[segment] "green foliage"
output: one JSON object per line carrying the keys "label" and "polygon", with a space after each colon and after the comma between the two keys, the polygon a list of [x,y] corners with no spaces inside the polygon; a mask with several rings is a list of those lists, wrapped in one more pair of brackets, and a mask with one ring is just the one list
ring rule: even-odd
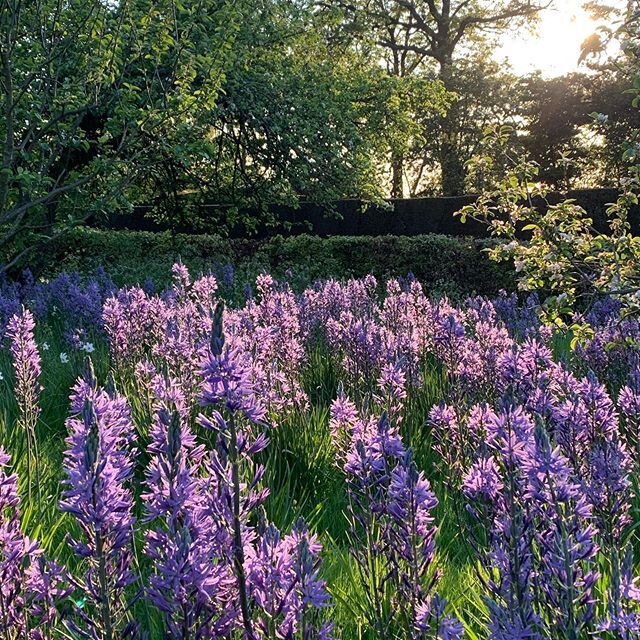
{"label": "green foliage", "polygon": [[250,231],[257,225],[256,215],[239,214],[250,206],[265,218],[268,204],[295,204],[302,199],[323,203],[346,197],[381,200],[385,181],[381,173],[390,149],[403,148],[414,134],[415,112],[443,111],[448,97],[441,84],[424,78],[390,79],[379,66],[379,61],[348,42],[340,44],[331,39],[333,17],[295,0],[125,0],[115,3],[98,1],[62,3],[46,0],[24,10],[21,0],[0,3],[0,261],[7,267],[30,258],[30,249],[93,217],[141,203],[153,205],[151,215],[173,228],[195,223],[195,207],[205,201],[222,205],[208,222],[221,228],[241,221]]}
{"label": "green foliage", "polygon": [[[514,150],[512,145],[514,134],[513,127],[503,126],[490,129],[487,136],[487,153],[474,159],[472,163],[476,170],[489,175],[500,175],[505,164],[509,169],[472,205],[465,207],[459,212],[462,218],[471,217],[486,223],[494,236],[507,241],[489,251],[495,261],[513,260],[520,290],[545,290],[549,295],[545,303],[549,321],[561,326],[578,306],[587,307],[599,296],[610,296],[620,300],[627,313],[637,313],[640,309],[640,237],[632,235],[628,218],[630,207],[638,205],[640,188],[640,165],[638,161],[638,130],[628,129],[627,148],[621,159],[627,166],[622,192],[607,209],[608,233],[598,231],[584,210],[569,198],[553,206],[546,201],[547,186],[540,180],[540,165]],[[640,103],[640,41],[637,28],[640,18],[640,12],[637,2],[629,1],[626,13],[616,31],[607,30],[603,41],[599,33],[583,45],[583,58],[602,49],[607,40],[617,38],[621,45],[622,57],[615,65],[634,81],[626,93],[632,96],[631,104],[636,110]],[[575,323],[570,328],[573,335],[571,348],[589,337],[589,328]],[[610,13],[614,10],[598,2],[591,2],[590,7],[593,12]],[[607,126],[609,122],[607,114],[595,113],[594,118],[596,125]],[[543,200],[547,207],[534,206],[534,199]]]}
{"label": "green foliage", "polygon": [[494,264],[487,258],[485,250],[495,243],[478,239],[451,237],[433,234],[418,236],[374,236],[321,238],[316,236],[304,235],[286,238],[279,236],[265,240],[231,240],[209,235],[171,235],[167,233],[86,230],[79,228],[52,245],[52,260],[47,260],[45,274],[53,276],[53,272],[75,270],[89,275],[97,266],[104,266],[119,284],[136,282],[143,283],[149,276],[160,285],[166,284],[171,265],[178,257],[196,272],[208,272],[228,263],[234,264],[240,285],[253,280],[259,272],[268,271],[278,278],[285,278],[299,288],[321,278],[334,277],[338,278],[359,277],[372,273],[381,280],[391,276],[406,276],[410,271],[433,293],[460,296],[472,293],[495,294],[501,289],[513,289],[514,283],[509,267]]}
{"label": "green foliage", "polygon": [[[631,234],[628,213],[630,206],[638,204],[637,192],[640,182],[637,168],[632,174],[627,184],[627,190],[608,208],[609,234],[604,234],[595,229],[585,210],[569,199],[550,205],[546,200],[547,188],[538,181],[539,166],[525,158],[511,155],[509,144],[512,132],[511,127],[500,127],[487,136],[494,153],[474,160],[490,170],[496,153],[502,154],[511,164],[510,170],[493,188],[483,193],[475,203],[464,208],[459,212],[463,220],[468,216],[488,224],[493,236],[507,240],[489,251],[495,261],[513,261],[518,277],[518,287],[523,290],[540,290],[548,292],[549,296],[545,304],[550,320],[558,323],[571,314],[577,304],[588,305],[598,296],[609,295],[621,298],[629,307],[637,308],[640,285],[640,238]],[[546,201],[545,207],[534,206],[534,199]]]}
{"label": "green foliage", "polygon": [[[484,105],[487,95],[480,89],[488,65],[478,62],[473,72],[460,83],[461,69],[469,69],[463,58],[473,57],[476,62],[489,55],[493,39],[487,33],[499,33],[516,25],[535,22],[539,13],[547,7],[547,3],[528,0],[502,0],[495,2],[460,0],[402,0],[342,1],[336,3],[341,10],[342,29],[350,34],[354,34],[371,55],[383,61],[390,76],[399,78],[418,77],[437,77],[451,95],[472,85]],[[418,158],[420,146],[430,146],[439,166],[441,191],[445,196],[459,195],[464,191],[467,131],[480,131],[482,127],[464,117],[474,110],[468,103],[465,108],[456,100],[449,100],[445,112],[415,110],[414,135],[407,138],[408,145],[391,148],[392,197],[403,197],[403,181],[409,181],[411,194],[416,193],[426,167],[433,164],[433,157],[426,163]],[[497,99],[492,105],[499,110],[503,102]],[[430,119],[432,127],[423,127]]]}
{"label": "green foliage", "polygon": [[2,262],[12,264],[35,244],[58,235],[94,213],[127,204],[133,195],[145,192],[144,182],[156,166],[169,167],[177,152],[192,159],[192,145],[201,138],[203,123],[216,101],[240,18],[235,2],[200,0],[174,1],[124,0],[116,4],[98,0],[59,2],[52,0],[26,4],[18,0],[0,3],[0,242]]}

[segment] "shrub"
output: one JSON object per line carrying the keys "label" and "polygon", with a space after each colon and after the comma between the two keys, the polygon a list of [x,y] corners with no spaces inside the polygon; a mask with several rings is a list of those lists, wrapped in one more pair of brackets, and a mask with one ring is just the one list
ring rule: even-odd
{"label": "shrub", "polygon": [[489,260],[484,250],[493,245],[494,241],[464,237],[451,237],[442,235],[333,237],[325,238],[307,235],[286,238],[278,236],[265,240],[227,239],[213,235],[187,235],[163,233],[79,229],[57,242],[51,254],[35,267],[49,277],[61,271],[78,271],[86,275],[99,266],[104,266],[118,284],[141,283],[150,277],[159,284],[165,284],[172,264],[178,257],[195,272],[215,272],[229,262],[233,265],[239,280],[251,281],[260,271],[268,271],[278,278],[285,277],[297,287],[302,287],[317,279],[330,278],[362,277],[369,273],[380,279],[412,273],[423,282],[426,289],[433,294],[445,293],[455,296],[473,293],[492,295],[501,289],[512,290],[515,286],[511,268],[507,265],[497,265]]}

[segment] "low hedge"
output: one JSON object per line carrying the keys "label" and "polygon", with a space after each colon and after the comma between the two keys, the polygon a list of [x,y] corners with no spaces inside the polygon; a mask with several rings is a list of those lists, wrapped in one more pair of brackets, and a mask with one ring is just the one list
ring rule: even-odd
{"label": "low hedge", "polygon": [[267,271],[277,278],[290,280],[295,287],[303,287],[317,279],[359,277],[371,273],[381,280],[394,276],[405,276],[411,271],[432,294],[466,295],[472,292],[491,295],[502,289],[513,290],[515,285],[512,267],[491,262],[484,251],[491,244],[492,240],[431,234],[414,236],[338,236],[326,238],[307,235],[288,237],[277,236],[266,240],[228,239],[213,235],[187,235],[133,231],[110,231],[87,229],[78,229],[59,240],[52,248],[51,259],[42,264],[40,271],[45,275],[74,270],[87,275],[99,266],[103,266],[118,284],[141,283],[150,278],[162,286],[170,280],[170,266],[179,258],[196,273],[217,272],[228,263],[234,266],[237,282],[251,281],[258,272]]}

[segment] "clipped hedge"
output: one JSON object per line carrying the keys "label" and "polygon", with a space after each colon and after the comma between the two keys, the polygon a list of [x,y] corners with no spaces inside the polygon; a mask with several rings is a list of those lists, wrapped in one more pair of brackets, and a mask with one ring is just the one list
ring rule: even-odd
{"label": "clipped hedge", "polygon": [[515,287],[513,271],[508,265],[498,265],[490,261],[483,250],[491,244],[491,240],[430,234],[413,236],[338,236],[326,238],[307,235],[288,237],[277,236],[264,240],[228,239],[213,235],[174,235],[163,233],[78,229],[57,242],[50,260],[41,266],[41,272],[48,276],[67,269],[87,274],[102,265],[118,284],[143,282],[149,277],[159,284],[168,283],[172,263],[179,258],[196,273],[216,272],[229,262],[234,266],[239,282],[251,281],[260,271],[268,271],[278,278],[285,278],[297,287],[303,287],[317,279],[359,277],[371,273],[381,280],[393,276],[404,276],[411,271],[432,294],[466,295],[472,292],[491,295],[503,288],[511,291]]}

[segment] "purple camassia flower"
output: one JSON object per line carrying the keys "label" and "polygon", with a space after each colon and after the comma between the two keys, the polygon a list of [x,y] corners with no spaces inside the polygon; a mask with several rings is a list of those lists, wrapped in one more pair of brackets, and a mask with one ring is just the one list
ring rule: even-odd
{"label": "purple camassia flower", "polygon": [[379,399],[381,405],[381,409],[387,413],[392,421],[396,424],[401,424],[402,420],[402,413],[404,402],[407,397],[407,381],[404,369],[400,362],[384,364],[378,378],[377,383],[380,392]]}
{"label": "purple camassia flower", "polygon": [[[36,429],[41,410],[39,403],[39,399],[42,388],[39,379],[41,372],[41,360],[34,336],[35,324],[31,312],[23,307],[21,314],[13,316],[8,323],[7,330],[15,374],[15,396],[18,407],[18,425],[26,436],[29,495],[31,496],[32,483],[36,481],[38,496],[40,491],[36,433]],[[35,462],[35,472],[31,467]],[[40,508],[40,500],[37,507]]]}
{"label": "purple camassia flower", "polygon": [[528,397],[537,388],[547,386],[549,379],[549,370],[552,366],[553,362],[552,354],[549,348],[536,339],[527,339],[520,345],[514,344],[512,349],[502,354],[498,360],[499,377],[498,382],[498,389],[503,393],[509,393],[513,400],[524,404]]}
{"label": "purple camassia flower", "polygon": [[592,522],[592,507],[579,484],[572,480],[573,470],[567,458],[563,456],[559,448],[552,448],[544,434],[541,430],[537,435],[535,452],[525,466],[528,481],[523,499],[531,501],[539,563],[534,579],[536,586],[539,610],[550,628],[562,633],[562,637],[577,637],[590,630],[595,615],[593,587],[598,579],[596,556],[598,549],[595,539],[596,530]]}
{"label": "purple camassia flower", "polygon": [[147,471],[146,492],[142,495],[147,511],[146,521],[151,525],[146,537],[146,554],[153,560],[153,572],[149,579],[147,597],[162,613],[166,632],[174,639],[223,637],[236,625],[237,612],[233,604],[234,577],[228,559],[231,555],[231,545],[228,536],[221,535],[207,511],[205,490],[198,476],[205,448],[196,445],[195,437],[177,410],[171,413],[168,403],[161,399],[157,403],[149,450],[152,457]]}
{"label": "purple camassia flower", "polygon": [[[468,508],[472,515],[484,522],[488,533],[488,545],[481,553],[481,560],[491,578],[486,583],[492,638],[535,638],[550,637],[577,638],[593,629],[595,609],[593,588],[598,576],[596,565],[597,545],[592,506],[581,484],[574,479],[574,468],[558,447],[552,448],[543,429],[536,430],[530,417],[519,407],[505,409],[487,422],[487,442],[490,453],[473,464],[464,478],[463,491],[469,502]],[[478,541],[481,550],[486,543]]]}
{"label": "purple camassia flower", "polygon": [[429,416],[428,423],[433,430],[434,438],[434,447],[442,461],[441,467],[444,474],[455,487],[459,485],[464,470],[481,452],[486,450],[487,428],[489,421],[495,422],[496,414],[485,404],[472,405],[467,415],[459,417],[452,406],[445,404],[432,406]]}
{"label": "purple camassia flower", "polygon": [[308,407],[308,400],[301,381],[301,369],[307,357],[304,346],[306,341],[301,322],[298,301],[288,285],[278,285],[272,279],[262,276],[258,284],[259,295],[257,300],[250,300],[243,309],[227,314],[226,322],[234,339],[243,350],[252,354],[252,380],[270,413],[283,414],[292,409]]}
{"label": "purple camassia flower", "polygon": [[640,369],[636,366],[630,373],[627,384],[621,388],[618,397],[617,404],[623,420],[623,437],[629,449],[636,452],[636,458],[640,457]]}
{"label": "purple camassia flower", "polygon": [[450,305],[447,300],[443,300],[439,305],[435,311],[434,342],[435,353],[444,364],[449,374],[453,375],[456,369],[458,358],[458,353],[466,333],[464,322],[465,322],[464,314],[459,310]]}
{"label": "purple camassia flower", "polygon": [[[249,515],[265,500],[269,490],[259,488],[265,468],[253,464],[252,456],[263,450],[269,444],[264,432],[255,436],[251,428],[264,426],[265,410],[257,400],[250,376],[250,370],[240,351],[226,345],[223,329],[223,304],[219,303],[214,314],[210,347],[205,354],[202,370],[203,380],[201,402],[204,406],[213,405],[214,409],[212,418],[202,414],[197,418],[201,425],[218,433],[216,448],[212,453],[209,463],[211,481],[207,495],[208,511],[218,527],[227,533],[231,541],[231,556],[238,597],[239,621],[248,640],[256,640],[255,623],[252,612],[244,558],[254,539],[254,533],[248,523]],[[251,473],[251,477],[245,482],[240,471]]]}
{"label": "purple camassia flower", "polygon": [[390,461],[403,459],[407,451],[397,429],[390,424],[387,415],[383,414],[373,429],[368,428],[363,432],[356,432],[353,436],[350,450],[347,455],[344,469],[347,474],[353,477],[359,486],[374,485],[378,482],[380,475],[388,476]]}
{"label": "purple camassia flower", "polygon": [[609,600],[607,604],[607,615],[598,622],[596,638],[600,640],[607,640],[612,637],[627,640],[631,640],[640,637],[640,614],[637,609],[640,602],[640,590],[637,584],[638,578],[633,576],[633,550],[631,545],[627,545],[623,553],[619,555],[622,559],[621,566],[616,567],[617,571],[612,572],[612,583],[609,589]]}
{"label": "purple camassia flower", "polygon": [[613,317],[605,324],[597,327],[591,339],[584,344],[579,344],[576,348],[576,364],[584,374],[591,370],[603,381],[607,381],[617,385],[623,383],[636,364],[638,355],[636,346],[640,337],[640,321],[631,317],[625,318]]}
{"label": "purple camassia flower", "polygon": [[473,501],[486,502],[490,504],[495,503],[504,487],[500,470],[493,455],[486,458],[481,458],[471,466],[465,478],[463,487],[465,496]]}
{"label": "purple camassia flower", "polygon": [[487,423],[487,442],[490,452],[471,466],[463,481],[463,492],[470,501],[468,509],[474,516],[485,523],[489,533],[489,546],[482,560],[499,574],[488,583],[492,632],[496,634],[508,628],[526,630],[535,623],[531,600],[532,558],[532,535],[530,511],[523,498],[525,488],[522,474],[523,464],[529,460],[534,444],[533,436],[534,426],[530,419],[518,406],[489,416]]}
{"label": "purple camassia flower", "polygon": [[575,383],[572,389],[567,391],[551,412],[551,423],[555,437],[563,452],[570,460],[593,507],[599,531],[611,541],[619,539],[629,521],[631,458],[627,447],[620,433],[618,418],[615,406],[604,387],[591,375]]}
{"label": "purple camassia flower", "polygon": [[[257,397],[251,374],[251,355],[245,352],[234,342],[227,342],[222,332],[222,309],[220,305],[216,311],[210,348],[205,353],[201,369],[202,380],[201,403],[226,409],[232,415],[239,414],[255,425],[262,425],[266,417],[266,410]],[[214,424],[206,418],[206,426],[214,429]],[[216,420],[219,414],[214,414]]]}
{"label": "purple camassia flower", "polygon": [[[436,531],[431,513],[437,504],[437,500],[422,472],[418,471],[409,451],[405,448],[396,428],[391,426],[385,413],[374,428],[354,432],[344,467],[347,478],[352,544],[351,552],[361,569],[361,581],[369,603],[380,603],[367,612],[371,626],[382,638],[394,615],[394,611],[398,612],[398,623],[410,625],[404,631],[412,637],[428,629],[433,638],[433,629],[440,627],[441,617],[430,605],[434,585],[438,575],[433,567]],[[450,635],[442,637],[457,638],[455,624],[447,624],[442,629]],[[377,569],[373,569],[371,557],[383,564]],[[382,605],[381,600],[390,597],[394,600]]]}
{"label": "purple camassia flower", "polygon": [[498,297],[492,300],[492,305],[500,318],[505,324],[511,335],[517,339],[521,339],[535,336],[539,330],[541,322],[539,316],[540,302],[537,294],[530,294],[521,306],[519,303],[517,293],[508,294],[502,290]]}
{"label": "purple camassia flower", "polygon": [[340,357],[340,364],[349,383],[355,388],[362,388],[366,391],[373,391],[373,383],[380,373],[383,364],[393,358],[396,351],[394,334],[389,328],[380,325],[376,318],[361,317],[359,313],[344,311],[338,319],[328,318],[326,325],[327,341],[330,347]]}
{"label": "purple camassia flower", "polygon": [[[358,300],[353,302],[355,307],[351,307],[351,301],[348,297],[351,287],[351,280],[346,285],[333,279],[315,283],[313,287],[306,289],[303,293],[300,301],[301,315],[305,336],[315,336],[317,332],[324,337],[327,320],[331,318],[335,320],[345,311],[362,309],[363,314],[366,314],[368,307],[372,302],[366,295],[364,300],[357,296]],[[356,306],[358,302],[365,303],[365,299],[367,303],[360,307]]]}
{"label": "purple camassia flower", "polygon": [[18,480],[15,474],[8,475],[9,456],[0,447],[0,636],[9,640],[17,640],[25,638],[29,640],[44,640],[59,617],[54,605],[66,595],[64,589],[60,570],[46,561],[38,544],[23,534],[20,527]]}
{"label": "purple camassia flower", "polygon": [[464,628],[460,621],[456,618],[445,613],[446,601],[434,594],[434,596],[421,603],[418,607],[414,631],[418,632],[418,638],[434,638],[438,640],[460,640],[465,637]]}
{"label": "purple camassia flower", "polygon": [[172,267],[172,274],[174,278],[173,290],[179,295],[185,295],[191,284],[191,277],[188,268],[181,262],[175,262]]}
{"label": "purple camassia flower", "polygon": [[329,606],[329,598],[324,581],[320,579],[318,573],[320,545],[315,537],[310,535],[304,523],[298,522],[290,534],[283,537],[272,524],[260,535],[255,547],[248,548],[245,563],[250,596],[256,612],[256,636],[267,639],[274,638],[293,639],[298,633],[304,638],[328,637],[330,630],[328,625],[316,626],[312,610]]}
{"label": "purple camassia flower", "polygon": [[221,277],[221,280],[225,288],[232,291],[235,281],[235,271],[233,265],[230,263],[226,263],[221,269],[219,273]]}
{"label": "purple camassia flower", "polygon": [[329,426],[332,440],[338,452],[344,451],[348,447],[355,430],[365,430],[361,425],[361,418],[356,406],[345,393],[341,383],[338,388],[337,397],[331,402]]}
{"label": "purple camassia flower", "polygon": [[118,367],[123,368],[127,366],[133,367],[147,352],[151,351],[151,347],[162,334],[163,320],[167,313],[165,305],[159,298],[149,296],[139,287],[121,288],[116,294],[105,301],[103,308],[103,324],[110,343],[111,353]]}
{"label": "purple camassia flower", "polygon": [[79,332],[102,333],[102,307],[106,298],[115,294],[116,288],[114,284],[102,269],[97,268],[94,277],[84,281],[78,273],[62,273],[47,283],[34,283],[27,292],[23,292],[22,297],[33,309],[38,320],[53,316],[61,319],[64,327],[64,335],[74,335]]}
{"label": "purple camassia flower", "polygon": [[134,466],[133,437],[135,433],[127,401],[115,391],[111,393],[97,387],[90,373],[87,379],[77,381],[72,393],[70,415],[66,422],[70,434],[66,440],[67,448],[64,456],[65,488],[59,508],[75,517],[81,536],[70,540],[71,548],[86,564],[86,572],[82,580],[74,580],[74,585],[89,602],[84,609],[77,608],[68,624],[72,631],[88,638],[110,638],[117,633],[125,637],[135,631],[135,621],[128,620],[126,590],[136,580],[133,568],[133,495],[130,487]]}
{"label": "purple camassia flower", "polygon": [[32,313],[23,307],[21,314],[12,316],[7,327],[7,336],[10,341],[10,347],[15,373],[15,393],[24,426],[34,428],[40,411],[38,400],[42,387],[39,381],[41,370],[41,360],[34,336],[35,325]]}
{"label": "purple camassia flower", "polygon": [[94,335],[102,333],[102,306],[107,298],[115,294],[116,288],[113,282],[102,269],[98,268],[92,278],[85,280],[77,273],[61,273],[48,282],[32,284],[21,291],[21,299],[28,303],[38,320],[44,320],[50,317],[55,318],[62,323],[64,336]]}
{"label": "purple camassia flower", "polygon": [[420,367],[427,353],[433,350],[433,342],[434,308],[417,281],[412,280],[407,287],[403,289],[398,281],[390,280],[387,284],[387,294],[383,302],[379,314],[381,324],[393,334],[394,340],[393,344],[394,352],[388,355],[401,359],[404,373],[410,386],[421,383],[421,374]]}
{"label": "purple camassia flower", "polygon": [[444,614],[445,601],[431,594],[435,582],[440,575],[438,571],[433,572],[436,530],[432,512],[439,503],[422,471],[418,471],[409,452],[392,471],[388,487],[386,512],[390,517],[383,534],[387,542],[387,552],[394,581],[398,590],[397,607],[411,623],[414,630],[419,630],[429,638],[435,629],[439,638],[462,638],[462,628],[458,621]]}

